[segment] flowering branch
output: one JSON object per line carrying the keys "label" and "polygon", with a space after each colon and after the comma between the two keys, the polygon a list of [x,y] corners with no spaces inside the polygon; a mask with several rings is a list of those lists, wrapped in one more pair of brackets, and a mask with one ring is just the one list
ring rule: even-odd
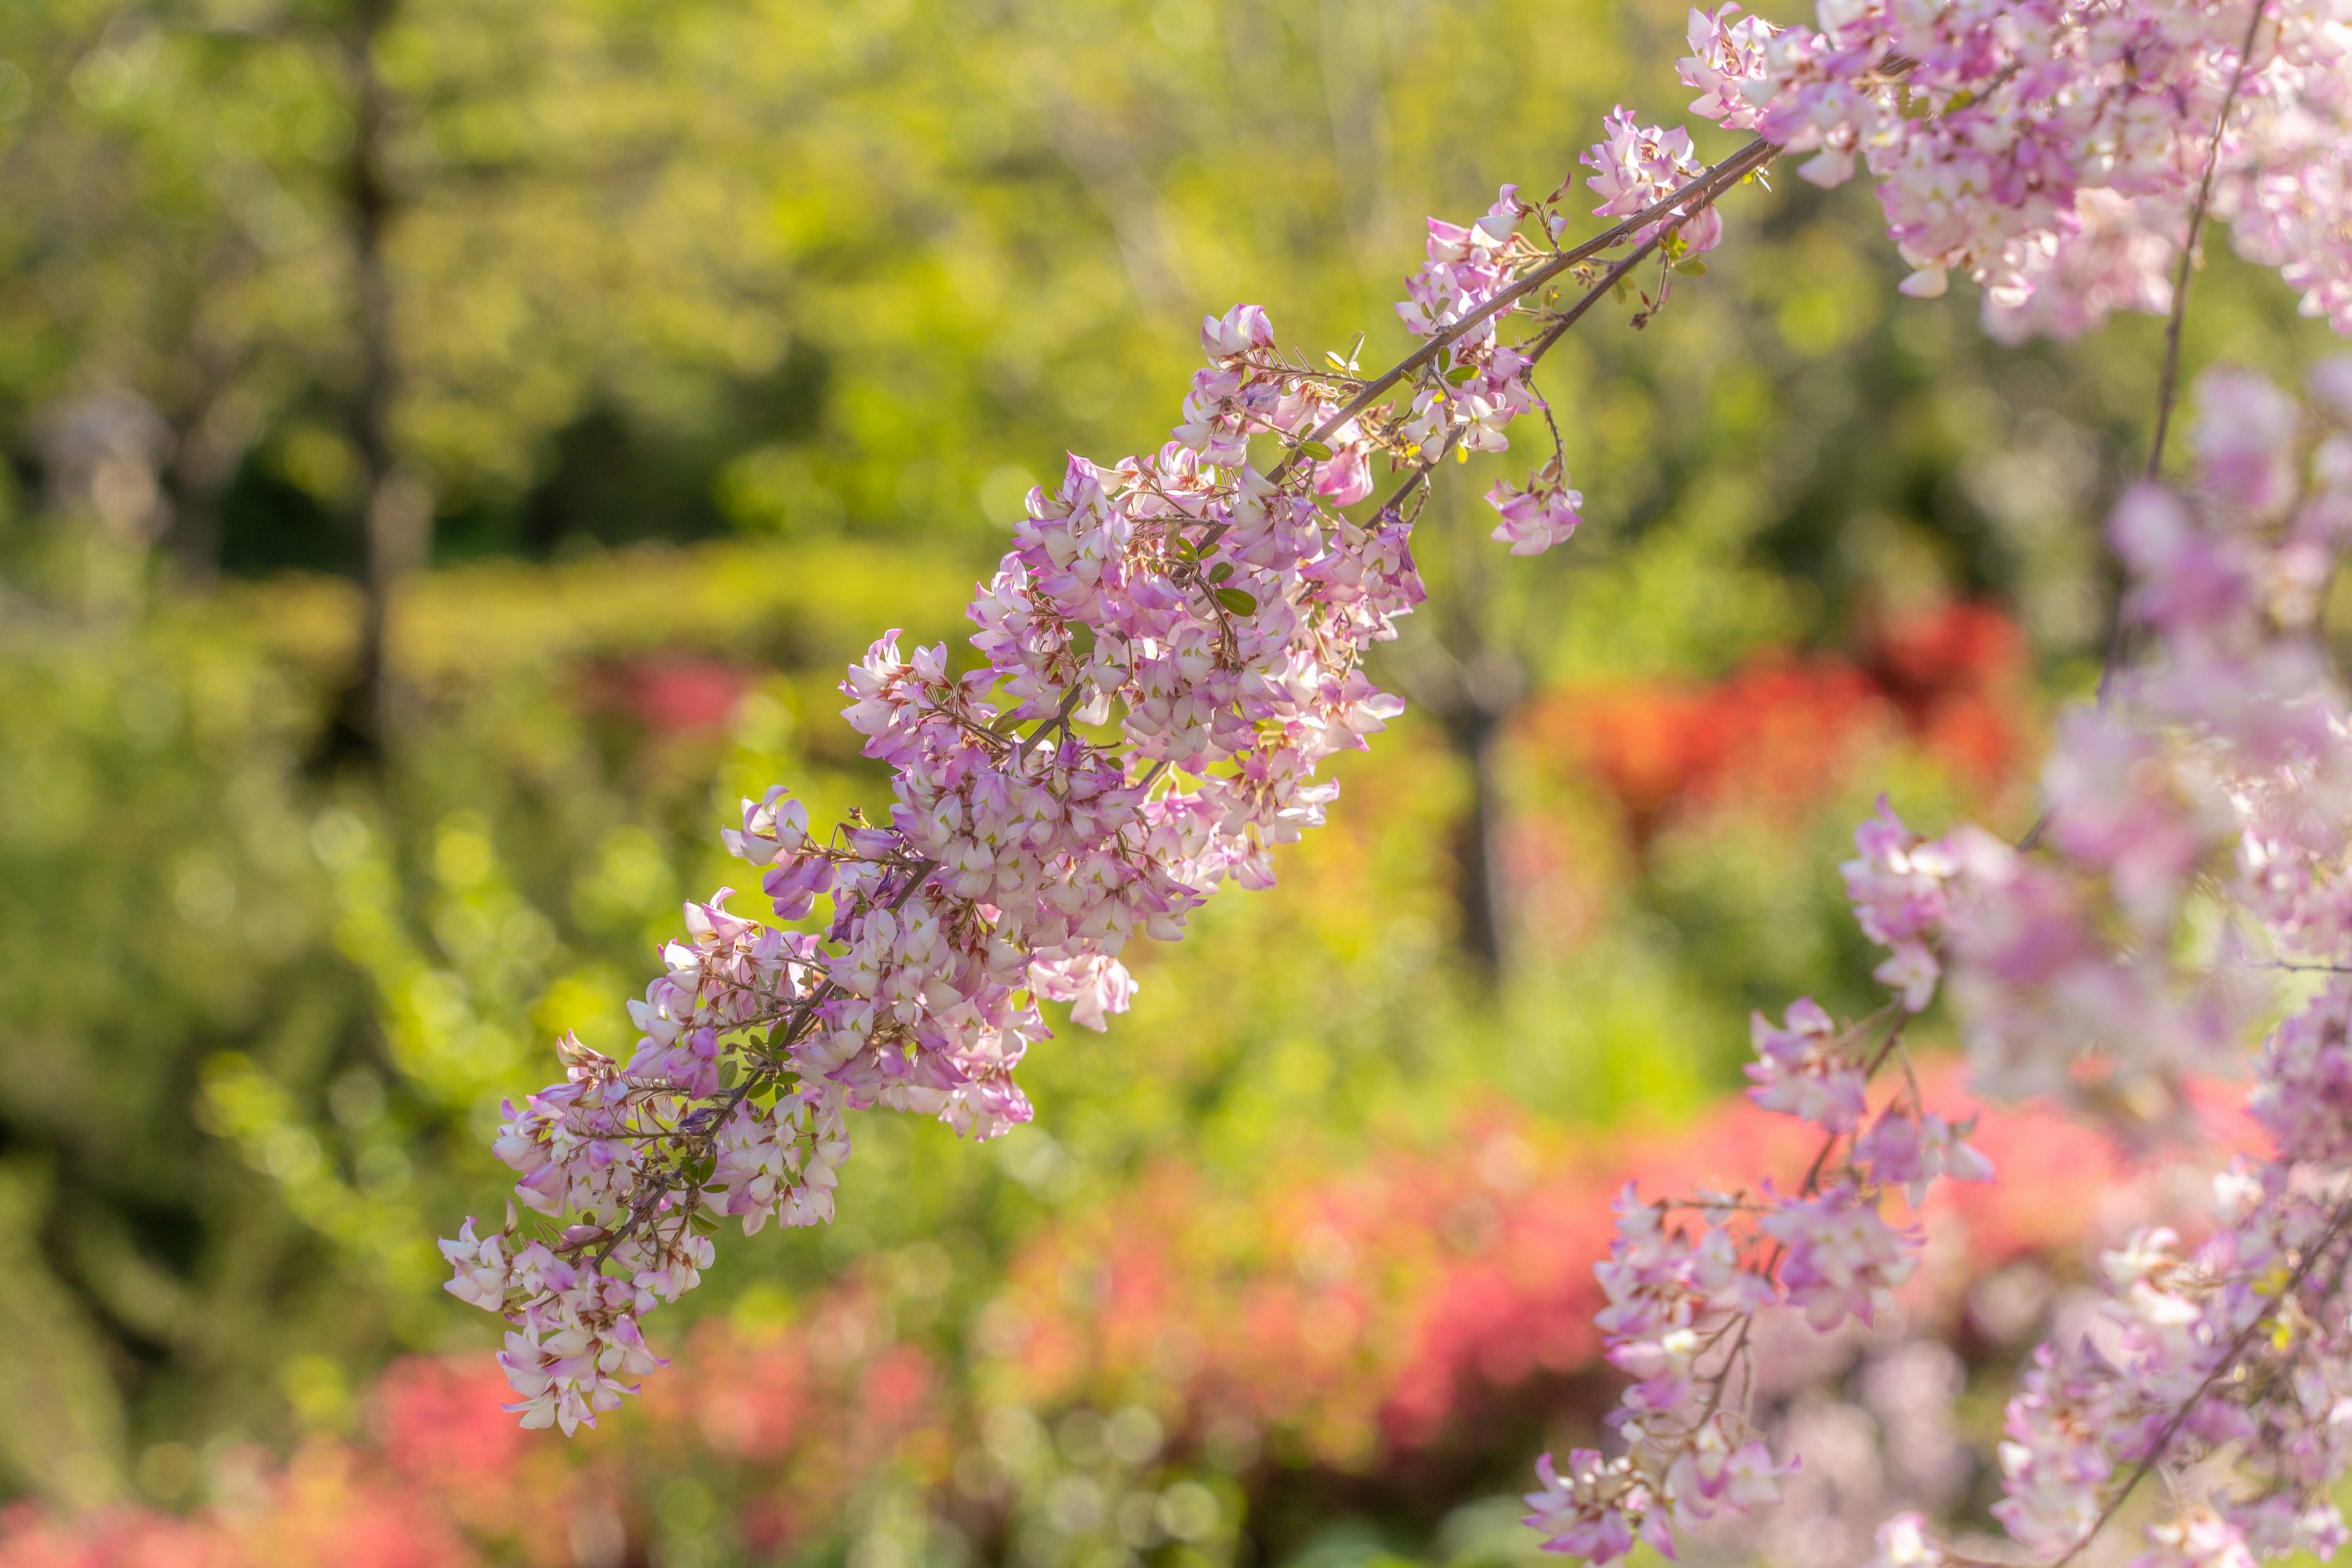
{"label": "flowering branch", "polygon": [[2248,1322],[2222,1351],[2194,1391],[2174,1409],[2136,1465],[2079,1540],[2060,1557],[2053,1568],[2065,1568],[2084,1552],[2105,1527],[2111,1522],[2137,1488],[2170,1452],[2172,1445],[2221,1380],[2242,1373],[2244,1357],[2259,1335],[2273,1330],[2281,1310],[2295,1298],[2304,1283],[2352,1226],[2352,1201],[2337,1206],[2321,1240],[2303,1254],[2269,1308]]}
{"label": "flowering branch", "polygon": [[[1313,431],[1307,441],[1323,442],[1407,377],[1432,364],[1456,341],[1540,289],[1556,278],[1608,251],[1671,214],[1675,228],[1711,205],[1751,174],[1767,165],[1780,149],[1759,138],[1599,235],[1552,257],[1406,356],[1389,370],[1367,382],[1350,401]],[[1635,252],[1618,264],[1610,284],[1656,247],[1646,239]],[[1534,358],[1557,341],[1562,327],[1541,340]],[[1575,314],[1594,297],[1589,292]]]}
{"label": "flowering branch", "polygon": [[[1612,1360],[1636,1379],[1613,1420],[1622,1452],[1580,1451],[1528,1499],[1553,1549],[1607,1563],[1643,1540],[1671,1552],[1677,1531],[1774,1501],[1782,1474],[1730,1395],[1758,1313],[1793,1308],[1822,1331],[1861,1320],[1913,1270],[1922,1237],[1881,1214],[1899,1184],[1914,1214],[1933,1178],[1989,1178],[1964,1138],[1901,1095],[1868,1127],[1868,1085],[1909,1019],[1949,984],[1986,1088],[2067,1098],[2151,1134],[2189,1070],[2229,1066],[2263,1005],[2251,974],[2302,963],[2332,973],[2352,957],[2352,714],[2312,639],[2313,590],[2352,527],[2352,360],[2315,374],[2312,416],[2242,372],[2207,376],[2194,440],[2201,470],[2194,501],[2148,485],[2126,495],[2108,529],[2131,580],[2126,608],[2157,635],[2153,661],[2119,676],[2114,699],[2064,715],[2048,773],[2044,847],[2030,856],[1972,826],[1923,842],[1881,805],[1843,869],[1863,932],[1888,952],[1875,976],[1898,994],[1877,1016],[1844,1028],[1801,998],[1779,1027],[1757,1018],[1756,1100],[1827,1134],[1799,1193],[1643,1205],[1625,1195],[1599,1322]],[[2348,1535],[2326,1489],[2352,1466],[2352,1436],[2331,1424],[2352,1402],[2352,1302],[2343,1292],[2352,1218],[2352,984],[2336,978],[2263,1043],[2249,1109],[2277,1145],[2273,1159],[2239,1163],[2218,1183],[2216,1232],[2186,1258],[2170,1230],[2146,1230],[2105,1260],[2109,1294],[2101,1340],[2042,1345],[2010,1407],[2000,1520],[2044,1561],[2073,1562],[2151,1470],[2236,1455],[2231,1483],[2205,1498],[2180,1495],[2150,1533],[2159,1563],[2233,1564],[2293,1549],[2326,1552]],[[1908,1514],[1880,1533],[1885,1568],[1963,1563]],[[2225,939],[2211,958],[2180,940],[2202,886],[2222,896]],[[1873,1056],[1856,1048],[1887,1016],[1895,1021]],[[1667,1228],[1670,1208],[1697,1215],[1699,1234]],[[2256,946],[2313,957],[2255,960]]]}
{"label": "flowering branch", "polygon": [[[2124,675],[2117,642],[2096,708],[2068,716],[2050,766],[2050,808],[2015,850],[1975,828],[1922,843],[1882,805],[1845,870],[1864,933],[1890,950],[1876,975],[1916,1012],[1951,974],[1987,1086],[2124,1105],[2179,1103],[2177,1079],[2191,1064],[2224,1062],[2253,1010],[2234,978],[2237,934],[2201,973],[2175,959],[2186,895],[2201,870],[2236,844],[2224,911],[2252,939],[2337,956],[2352,932],[2352,890],[2339,885],[2352,786],[2351,719],[2308,639],[2315,595],[2352,518],[2352,439],[2323,440],[2299,502],[2293,407],[2252,377],[2213,377],[2198,434],[2202,517],[2151,485],[2126,496],[2110,528],[2133,583],[2116,622],[2145,621],[2163,644],[2158,668]],[[1694,12],[1684,79],[1703,91],[1695,110],[1813,156],[1800,174],[1835,185],[1865,156],[1912,273],[1903,291],[1933,297],[1956,266],[1986,283],[1989,325],[2078,331],[2125,300],[2171,310],[2151,475],[2158,468],[2173,395],[2188,271],[2208,205],[2221,200],[2253,253],[2346,219],[2334,172],[2352,142],[2336,110],[2352,84],[2343,45],[2298,16],[2265,67],[2252,66],[2261,3],[2234,49],[2210,37],[2209,12],[2189,5],[1881,8],[1825,4],[1820,32]],[[2150,1535],[2169,1561],[2234,1564],[2252,1551],[2333,1550],[2346,1531],[2324,1490],[2347,1459],[2326,1420],[2352,1381],[2337,1274],[2307,1300],[2344,1215],[2314,1207],[2312,1186],[2341,1190],[2352,1154],[2352,1078],[2339,1000],[2290,1018],[2268,1049],[2254,1111],[2283,1128],[2281,1158],[2225,1183],[2225,1228],[2189,1262],[2171,1258],[2169,1232],[2147,1233],[2108,1262],[2124,1353],[2047,1344],[2011,1408],[2001,1521],[2023,1544],[2074,1559],[2154,1466],[2263,1435],[2233,1492],[2183,1505]],[[1822,1125],[1829,1134],[1798,1197],[1697,1207],[1701,1234],[1664,1228],[1668,1207],[1623,1198],[1600,1323],[1612,1359],[1636,1379],[1612,1421],[1622,1451],[1580,1450],[1528,1500],[1549,1549],[1605,1563],[1644,1539],[1671,1555],[1676,1531],[1774,1500],[1779,1467],[1727,1396],[1759,1310],[1800,1307],[1816,1329],[1835,1327],[1908,1276],[1919,1238],[1880,1216],[1888,1180],[1863,1152],[1885,1127],[1898,1156],[1935,1148],[1950,1175],[1964,1147],[1897,1105],[1861,1137],[1868,1077],[1825,1012],[1801,999],[1780,1029],[1757,1019],[1759,1101]],[[2314,244],[2286,262],[2310,309],[2352,327],[2336,300],[2347,256]],[[2191,218],[2179,281],[2158,302],[2162,253],[2134,242],[2178,192]],[[1956,1563],[1912,1515],[1881,1531],[1882,1564]],[[2352,369],[2331,367],[2314,385],[2323,415],[2352,415]],[[1848,1170],[1820,1197],[1817,1177],[1849,1135]],[[2066,212],[2046,194],[2053,158],[2074,187]],[[1758,1258],[1728,1220],[1784,1247]],[[2242,93],[2254,109],[2233,134]]]}
{"label": "flowering branch", "polygon": [[[985,1139],[1030,1119],[1013,1069],[1047,1029],[1041,1005],[1065,1002],[1078,1025],[1099,1029],[1135,989],[1118,954],[1136,934],[1177,938],[1191,910],[1228,878],[1258,888],[1272,880],[1271,850],[1320,822],[1338,786],[1317,776],[1323,760],[1381,730],[1402,706],[1366,679],[1361,656],[1422,599],[1404,508],[1447,454],[1507,450],[1508,425],[1540,402],[1530,374],[1561,331],[1644,256],[1706,249],[1721,237],[1712,204],[1770,154],[1762,143],[1705,169],[1683,132],[1640,128],[1622,110],[1588,156],[1612,228],[1564,251],[1561,191],[1530,205],[1511,187],[1472,226],[1431,221],[1426,259],[1398,311],[1423,345],[1368,383],[1335,354],[1329,374],[1286,360],[1255,306],[1203,321],[1204,354],[1171,442],[1106,468],[1073,456],[1058,488],[1033,491],[1013,549],[971,605],[979,668],[957,673],[944,646],[901,655],[893,632],[848,673],[846,717],[894,777],[887,824],[856,815],[819,842],[800,803],[775,787],[723,837],[761,879],[773,919],[730,912],[728,889],[687,909],[687,931],[632,1016],[642,1036],[625,1066],[565,1039],[566,1080],[508,1109],[496,1149],[521,1177],[505,1226],[446,1241],[454,1293],[509,1319],[505,1365],[526,1425],[573,1427],[613,1407],[658,1360],[643,1342],[639,1319],[697,1284],[720,1218],[805,1225],[829,1221],[852,1109],[925,1111]],[[1524,486],[1496,486],[1496,538],[1531,554],[1574,532],[1579,505],[1557,448]],[[1497,330],[1520,303],[1570,270],[1593,286],[1536,342],[1510,342]],[[1346,511],[1371,497],[1375,458],[1406,476],[1364,523]],[[1587,278],[1591,261],[1630,240],[1633,255]],[[1518,231],[1539,217],[1541,246]]]}
{"label": "flowering branch", "polygon": [[[1056,1002],[1095,1029],[1134,992],[1119,954],[1138,934],[1168,939],[1220,884],[1270,882],[1273,849],[1321,822],[1337,792],[1319,766],[1383,728],[1402,706],[1367,680],[1362,658],[1421,599],[1407,513],[1446,456],[1507,450],[1512,422],[1541,408],[1554,447],[1526,479],[1490,489],[1497,541],[1532,555],[1572,535],[1582,502],[1532,369],[1561,335],[1645,264],[1663,269],[1635,326],[1723,236],[1717,200],[1786,150],[1823,186],[1869,171],[1916,297],[1976,279],[1994,332],[2077,331],[2121,307],[2170,311],[2152,475],[2168,426],[2189,274],[2209,207],[2338,329],[2352,329],[2352,37],[2325,6],[2282,12],[2269,58],[2208,0],[1997,0],[1990,5],[1824,0],[1819,27],[1777,29],[1728,5],[1690,19],[1692,109],[1756,138],[1721,163],[1701,165],[1687,135],[1613,112],[1584,160],[1608,231],[1564,250],[1566,186],[1533,204],[1510,186],[1469,226],[1435,221],[1398,314],[1423,345],[1370,381],[1335,353],[1326,373],[1286,359],[1255,306],[1213,317],[1172,441],[1107,467],[1073,457],[1058,487],[1034,491],[1010,552],[972,602],[974,668],[885,636],[848,674],[846,718],[894,780],[887,822],[856,815],[820,842],[788,791],[772,789],[724,838],[759,877],[772,919],[698,903],[633,1017],[642,1035],[626,1066],[563,1041],[567,1079],[509,1109],[497,1151],[521,1176],[504,1229],[446,1241],[454,1293],[508,1318],[505,1365],[526,1426],[592,1422],[656,1364],[638,1320],[696,1284],[720,1217],[803,1226],[830,1219],[851,1109],[920,1110],[987,1138],[1030,1118],[1013,1073]],[[1754,1021],[1753,1099],[1823,1133],[1800,1184],[1646,1202],[1625,1191],[1599,1321],[1611,1359],[1633,1380],[1611,1423],[1615,1447],[1540,1463],[1533,1518],[1553,1549],[1601,1563],[1772,1501],[1787,1472],[1751,1424],[1753,1325],[1770,1308],[1825,1331],[1874,1320],[1917,1268],[1920,1207],[1936,1181],[1990,1179],[1968,1133],[1926,1108],[1900,1049],[1906,1025],[1948,986],[1986,1089],[2068,1100],[2150,1136],[2179,1117],[2185,1074],[2240,1058],[2262,1006],[2254,952],[2332,970],[2352,956],[2352,719],[2311,634],[2319,593],[2352,520],[2352,366],[2318,374],[2308,415],[2252,376],[2206,377],[2191,489],[2134,488],[2108,522],[2130,584],[2118,616],[2153,633],[2153,655],[2062,721],[2045,781],[2049,810],[2021,848],[1974,827],[1924,840],[1881,802],[1842,870],[1890,1000],[1846,1028],[1808,998]],[[2352,1174],[2352,987],[2338,980],[2263,1041],[2252,1108],[2279,1148],[2221,1179],[2215,1234],[2185,1258],[2169,1231],[2147,1231],[2108,1259],[2107,1345],[2044,1344],[2010,1407],[2000,1521],[2021,1543],[2070,1561],[2155,1467],[2229,1454],[2234,1487],[2177,1505],[2151,1532],[2161,1563],[2221,1564],[2347,1538],[2326,1489],[2352,1461],[2352,1338],[2341,1286]],[[1881,1532],[1887,1568],[1956,1562],[1914,1516]],[[1564,309],[1530,305],[1563,274],[1586,286]],[[1377,458],[1404,477],[1364,521]],[[1906,1084],[1874,1108],[1870,1085],[1895,1059]]]}

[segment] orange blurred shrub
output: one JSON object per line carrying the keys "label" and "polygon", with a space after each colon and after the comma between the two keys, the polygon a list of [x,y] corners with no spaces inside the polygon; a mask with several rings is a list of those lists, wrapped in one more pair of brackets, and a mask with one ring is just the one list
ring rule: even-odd
{"label": "orange blurred shrub", "polygon": [[1895,735],[1910,737],[1970,784],[1991,786],[2017,766],[2026,737],[2022,718],[2025,642],[2013,622],[1990,606],[1957,602],[1890,620],[1862,637],[1859,654],[1765,652],[1716,682],[1638,680],[1563,689],[1531,703],[1520,733],[1533,748],[1589,772],[1622,805],[1637,842],[1646,842],[1671,806],[1712,803],[1735,786],[1742,799],[1780,810],[1799,810],[1817,803],[1850,773],[1855,750]]}

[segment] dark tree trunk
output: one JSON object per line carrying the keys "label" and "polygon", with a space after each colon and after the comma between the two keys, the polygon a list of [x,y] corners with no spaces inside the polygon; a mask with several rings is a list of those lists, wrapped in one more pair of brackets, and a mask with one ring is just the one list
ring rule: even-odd
{"label": "dark tree trunk", "polygon": [[1431,534],[1451,558],[1451,569],[1432,589],[1424,632],[1391,645],[1394,671],[1408,700],[1442,723],[1452,749],[1469,773],[1470,800],[1453,829],[1459,947],[1488,983],[1502,981],[1512,961],[1516,924],[1505,845],[1507,813],[1500,773],[1505,730],[1525,698],[1525,665],[1500,637],[1486,577],[1485,540],[1460,520],[1454,499],[1441,490],[1433,493]]}
{"label": "dark tree trunk", "polygon": [[397,724],[398,692],[387,649],[391,605],[400,586],[430,556],[432,499],[420,479],[399,466],[392,446],[391,420],[398,383],[394,295],[384,250],[398,203],[385,167],[388,97],[374,63],[374,43],[394,15],[396,0],[358,0],[347,47],[353,88],[355,132],[345,179],[345,211],[360,344],[360,363],[346,414],[360,468],[358,527],[362,537],[362,616],[355,666],[339,707],[329,745],[337,759],[378,765]]}
{"label": "dark tree trunk", "polygon": [[1455,832],[1462,947],[1491,975],[1502,975],[1508,963],[1511,934],[1509,891],[1501,840],[1504,818],[1497,772],[1500,734],[1507,712],[1492,712],[1471,702],[1444,716],[1450,739],[1470,771],[1472,788],[1470,804]]}

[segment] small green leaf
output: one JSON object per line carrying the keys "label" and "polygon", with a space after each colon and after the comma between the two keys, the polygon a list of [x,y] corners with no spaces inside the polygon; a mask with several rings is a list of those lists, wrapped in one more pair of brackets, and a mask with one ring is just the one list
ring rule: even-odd
{"label": "small green leaf", "polygon": [[1332,449],[1327,445],[1318,440],[1308,440],[1302,443],[1300,448],[1307,457],[1318,461],[1328,460],[1333,456]]}
{"label": "small green leaf", "polygon": [[1456,385],[1463,384],[1477,376],[1480,373],[1479,367],[1473,365],[1465,365],[1449,372],[1444,378],[1448,383]]}
{"label": "small green leaf", "polygon": [[1675,269],[1683,274],[1693,277],[1704,277],[1707,271],[1706,264],[1702,260],[1694,258],[1679,263]]}
{"label": "small green leaf", "polygon": [[1970,106],[1975,100],[1975,93],[1970,89],[1964,89],[1955,94],[1951,100],[1946,104],[1943,112],[1947,114],[1955,113]]}
{"label": "small green leaf", "polygon": [[1612,295],[1617,301],[1623,302],[1628,297],[1628,289],[1624,279],[1621,276],[1612,284]]}
{"label": "small green leaf", "polygon": [[1213,593],[1218,603],[1234,614],[1244,616],[1254,614],[1257,607],[1257,599],[1246,591],[1234,587],[1219,587]]}
{"label": "small green leaf", "polygon": [[1208,572],[1207,578],[1211,584],[1220,584],[1234,575],[1234,568],[1231,563],[1221,563]]}

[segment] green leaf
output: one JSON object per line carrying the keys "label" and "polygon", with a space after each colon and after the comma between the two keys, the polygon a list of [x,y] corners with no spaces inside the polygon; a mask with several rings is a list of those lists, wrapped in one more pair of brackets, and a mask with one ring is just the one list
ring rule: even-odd
{"label": "green leaf", "polygon": [[1318,461],[1328,460],[1333,455],[1332,450],[1328,446],[1319,441],[1308,440],[1301,444],[1300,450],[1311,458]]}
{"label": "green leaf", "polygon": [[1693,277],[1704,277],[1707,271],[1706,264],[1702,260],[1693,258],[1678,264],[1675,269],[1683,274]]}
{"label": "green leaf", "polygon": [[1231,563],[1220,563],[1210,571],[1207,575],[1208,580],[1212,584],[1224,582],[1234,574],[1234,567]]}
{"label": "green leaf", "polygon": [[1257,607],[1257,601],[1254,595],[1244,590],[1233,587],[1220,587],[1213,592],[1217,602],[1232,613],[1245,616],[1254,614]]}
{"label": "green leaf", "polygon": [[1460,385],[1477,376],[1480,373],[1479,367],[1473,365],[1465,365],[1447,373],[1444,378],[1449,384]]}

